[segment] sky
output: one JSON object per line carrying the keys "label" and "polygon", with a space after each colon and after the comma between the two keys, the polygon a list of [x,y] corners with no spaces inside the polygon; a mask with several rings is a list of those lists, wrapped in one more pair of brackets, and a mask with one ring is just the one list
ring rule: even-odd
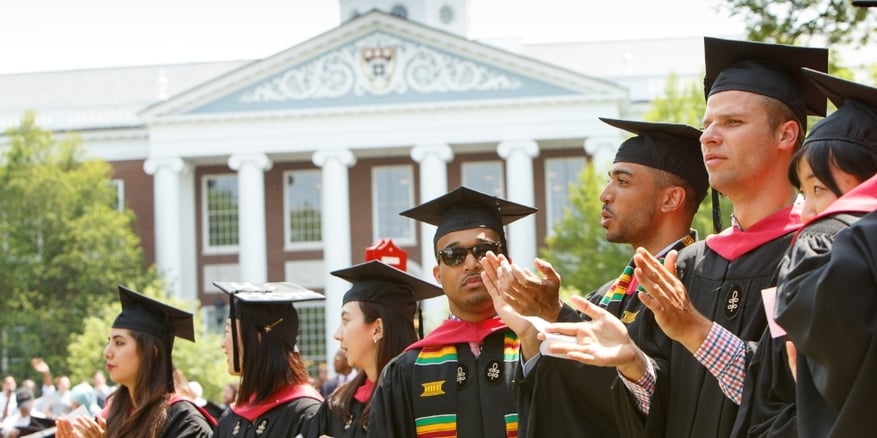
{"label": "sky", "polygon": [[[338,0],[2,0],[0,11],[4,17],[0,30],[0,74],[126,66],[257,59],[265,58],[336,27],[340,22]],[[666,37],[743,34],[741,20],[729,18],[727,12],[716,12],[715,5],[721,0],[469,0],[469,38],[481,40],[512,39],[526,43],[614,40]]]}

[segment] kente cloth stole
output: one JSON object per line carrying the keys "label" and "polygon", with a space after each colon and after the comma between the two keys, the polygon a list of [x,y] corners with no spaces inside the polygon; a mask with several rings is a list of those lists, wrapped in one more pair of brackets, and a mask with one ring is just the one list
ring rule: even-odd
{"label": "kente cloth stole", "polygon": [[[622,302],[625,296],[634,294],[636,292],[645,290],[636,281],[633,274],[635,267],[634,259],[632,257],[630,262],[624,269],[622,273],[612,286],[606,291],[599,304],[602,307],[607,308],[613,303]],[[659,261],[663,266],[664,260],[663,256],[673,250],[679,250],[689,245],[695,241],[693,235],[687,235],[679,240],[671,247],[662,253],[658,258]]]}
{"label": "kente cloth stole", "polygon": [[[477,371],[472,369],[476,374],[461,377],[461,370],[456,345],[423,346],[415,361],[414,377],[412,383],[414,387],[414,409],[416,434],[417,438],[444,438],[457,437],[457,392],[465,379],[478,379]],[[510,331],[505,334],[502,343],[502,362],[517,366],[520,342],[514,333]],[[518,413],[511,412],[504,415],[506,438],[516,438],[518,430]],[[511,372],[514,366],[505,366],[505,372]],[[486,385],[483,390],[489,390]]]}

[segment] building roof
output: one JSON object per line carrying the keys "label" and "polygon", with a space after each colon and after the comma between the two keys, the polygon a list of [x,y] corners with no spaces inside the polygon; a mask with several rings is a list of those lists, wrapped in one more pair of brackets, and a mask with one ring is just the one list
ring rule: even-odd
{"label": "building roof", "polygon": [[328,49],[337,48],[350,41],[351,32],[368,31],[368,20],[378,21],[372,27],[389,26],[391,36],[409,35],[413,44],[444,42],[452,56],[480,60],[488,68],[504,67],[507,71],[533,78],[545,77],[544,83],[565,88],[626,89],[631,102],[644,103],[663,93],[668,74],[675,71],[682,79],[697,80],[702,76],[703,43],[701,37],[643,40],[629,40],[523,45],[517,54],[485,42],[472,41],[375,11],[265,59],[184,64],[138,66],[98,69],[0,75],[0,130],[17,126],[24,111],[35,109],[39,126],[55,131],[107,129],[144,126],[144,116],[192,111],[209,111],[227,108],[230,103],[219,101],[220,92],[239,100],[244,96],[227,94],[237,86],[240,93],[253,93],[257,90],[239,88],[250,84],[255,87],[254,77],[264,79],[262,86],[288,72],[296,61],[300,67],[315,60]]}
{"label": "building roof", "polygon": [[242,65],[246,61],[226,61],[222,62],[140,66],[0,75],[0,130],[4,130],[18,125],[24,112],[28,110],[35,110],[38,125],[46,129],[57,131],[140,126],[142,122],[137,112],[146,106],[162,100]]}

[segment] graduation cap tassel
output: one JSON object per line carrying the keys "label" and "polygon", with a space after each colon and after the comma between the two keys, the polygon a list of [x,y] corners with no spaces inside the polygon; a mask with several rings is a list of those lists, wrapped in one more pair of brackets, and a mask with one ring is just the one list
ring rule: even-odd
{"label": "graduation cap tassel", "polygon": [[238,348],[237,324],[234,318],[236,314],[235,307],[235,298],[233,294],[232,294],[229,301],[230,309],[229,319],[230,319],[233,355],[233,366],[235,372],[240,372],[240,368]]}
{"label": "graduation cap tassel", "polygon": [[419,339],[423,339],[424,337],[424,324],[422,304],[421,302],[418,302],[418,308],[417,312],[418,316],[418,327]]}
{"label": "graduation cap tassel", "polygon": [[[176,392],[174,377],[174,371],[172,363],[173,337],[173,333],[168,336],[162,336],[163,340],[165,340],[167,344],[165,347],[167,348],[166,368],[167,374],[167,387],[168,393],[172,394]],[[167,327],[171,327],[171,323],[170,318],[165,315],[165,323]]]}
{"label": "graduation cap tassel", "polygon": [[723,229],[721,217],[721,209],[719,196],[719,192],[713,188],[711,188],[712,196],[711,200],[712,204],[712,218],[715,232],[720,233]]}

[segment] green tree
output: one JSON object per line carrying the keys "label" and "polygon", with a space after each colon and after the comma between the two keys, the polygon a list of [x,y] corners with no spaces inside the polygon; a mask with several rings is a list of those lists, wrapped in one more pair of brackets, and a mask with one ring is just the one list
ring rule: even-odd
{"label": "green tree", "polygon": [[869,42],[875,19],[867,14],[868,8],[854,8],[849,0],[729,0],[719,7],[725,9],[733,16],[738,14],[744,19],[748,40],[793,44],[819,43],[823,41],[829,45],[844,45],[861,46]]}
{"label": "green tree", "polygon": [[698,128],[702,126],[702,121],[706,106],[706,100],[704,96],[703,83],[699,81],[691,81],[683,82],[676,73],[671,73],[667,79],[663,95],[652,100],[651,106],[644,116],[644,120],[649,121],[667,123],[677,123],[686,124]]}
{"label": "green tree", "polygon": [[148,285],[159,283],[156,274],[147,267],[138,237],[132,228],[133,214],[112,208],[115,196],[110,186],[111,168],[105,161],[85,159],[79,140],[72,136],[56,142],[49,132],[36,127],[33,113],[27,113],[19,126],[5,132],[10,143],[0,157],[0,289],[4,291],[0,305],[0,350],[9,361],[0,364],[3,373],[11,373],[19,377],[36,377],[29,364],[30,357],[44,357],[56,375],[71,373],[65,358],[71,334],[83,333],[83,320],[116,299],[116,285],[120,283]]}
{"label": "green tree", "polygon": [[600,224],[602,204],[599,197],[606,180],[598,176],[593,163],[589,162],[580,174],[578,184],[570,186],[569,205],[563,216],[555,225],[552,234],[546,240],[546,247],[541,250],[541,256],[552,264],[561,276],[564,287],[560,294],[565,298],[572,294],[589,293],[606,282],[618,276],[631,257],[632,251],[629,246],[608,242],[605,237],[605,231]]}

